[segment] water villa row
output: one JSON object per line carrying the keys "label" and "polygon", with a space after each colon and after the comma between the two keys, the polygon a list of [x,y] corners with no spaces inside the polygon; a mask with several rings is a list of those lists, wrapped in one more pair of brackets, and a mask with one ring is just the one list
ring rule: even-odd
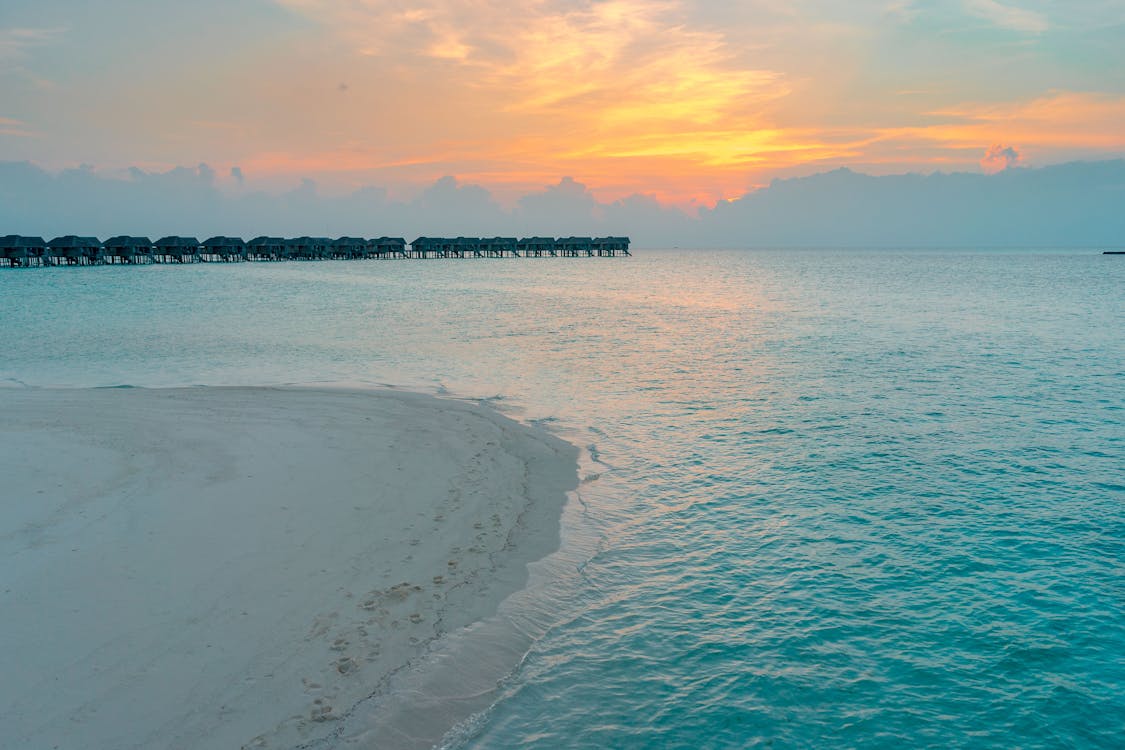
{"label": "water villa row", "polygon": [[629,237],[573,237],[485,238],[463,237],[452,238],[420,237],[407,244],[403,238],[382,237],[375,239],[344,237],[336,239],[317,237],[282,238],[260,236],[245,242],[242,238],[217,236],[201,242],[194,237],[168,236],[153,242],[148,237],[117,236],[101,241],[94,237],[65,236],[46,241],[41,237],[7,235],[0,238],[0,266],[16,267],[66,265],[312,260],[440,258],[629,257]]}

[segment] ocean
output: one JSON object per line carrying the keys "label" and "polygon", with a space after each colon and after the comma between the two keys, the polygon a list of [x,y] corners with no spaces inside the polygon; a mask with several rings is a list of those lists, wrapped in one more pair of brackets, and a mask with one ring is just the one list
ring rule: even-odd
{"label": "ocean", "polygon": [[[641,250],[629,259],[379,261],[0,270],[0,383],[16,386],[143,386],[314,383],[385,385],[483,401],[518,419],[541,425],[583,448],[580,489],[564,511],[561,550],[533,567],[531,583],[497,617],[417,666],[418,692],[399,700],[445,704],[460,723],[440,741],[449,748],[606,748],[851,747],[1110,748],[1125,742],[1125,259],[1091,250]],[[471,665],[489,639],[519,646],[475,701],[449,697],[448,660]],[[376,702],[343,733],[356,746],[391,707]]]}

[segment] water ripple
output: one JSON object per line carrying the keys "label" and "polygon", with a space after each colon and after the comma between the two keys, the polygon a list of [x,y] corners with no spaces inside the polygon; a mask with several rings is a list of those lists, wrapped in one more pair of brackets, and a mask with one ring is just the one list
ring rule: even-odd
{"label": "water ripple", "polygon": [[36,331],[1,343],[0,381],[87,385],[324,381],[399,382],[483,399],[590,447],[580,512],[569,512],[556,570],[570,571],[526,599],[542,632],[493,705],[454,740],[465,748],[988,747],[1004,748],[1119,747],[1125,713],[1125,337],[1125,267],[1084,253],[807,252],[641,253],[627,262],[608,264],[409,264],[300,265],[167,269],[44,269],[42,273],[0,274],[0,315],[9,331]]}

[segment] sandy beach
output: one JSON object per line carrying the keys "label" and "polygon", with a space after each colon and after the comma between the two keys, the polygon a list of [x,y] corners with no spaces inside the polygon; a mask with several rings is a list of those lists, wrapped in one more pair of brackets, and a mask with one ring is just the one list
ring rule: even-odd
{"label": "sandy beach", "polygon": [[472,404],[392,391],[242,388],[17,390],[2,390],[0,418],[0,606],[4,647],[0,651],[0,746],[7,748],[286,748],[329,736],[342,718],[387,687],[388,677],[424,653],[432,641],[489,615],[526,580],[526,565],[557,548],[559,511],[576,482],[576,449],[561,440]]}

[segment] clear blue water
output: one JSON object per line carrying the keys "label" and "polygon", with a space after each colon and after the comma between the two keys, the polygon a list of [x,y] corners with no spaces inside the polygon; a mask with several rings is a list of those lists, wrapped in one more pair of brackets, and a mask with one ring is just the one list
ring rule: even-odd
{"label": "clear blue water", "polygon": [[165,385],[342,381],[392,384],[481,398],[587,447],[580,497],[564,515],[564,545],[527,602],[537,623],[523,661],[450,743],[463,748],[987,747],[1008,748],[1121,747],[1125,740],[1125,260],[1088,251],[640,251],[633,259],[252,264],[221,266],[0,270],[0,380],[38,385]]}

